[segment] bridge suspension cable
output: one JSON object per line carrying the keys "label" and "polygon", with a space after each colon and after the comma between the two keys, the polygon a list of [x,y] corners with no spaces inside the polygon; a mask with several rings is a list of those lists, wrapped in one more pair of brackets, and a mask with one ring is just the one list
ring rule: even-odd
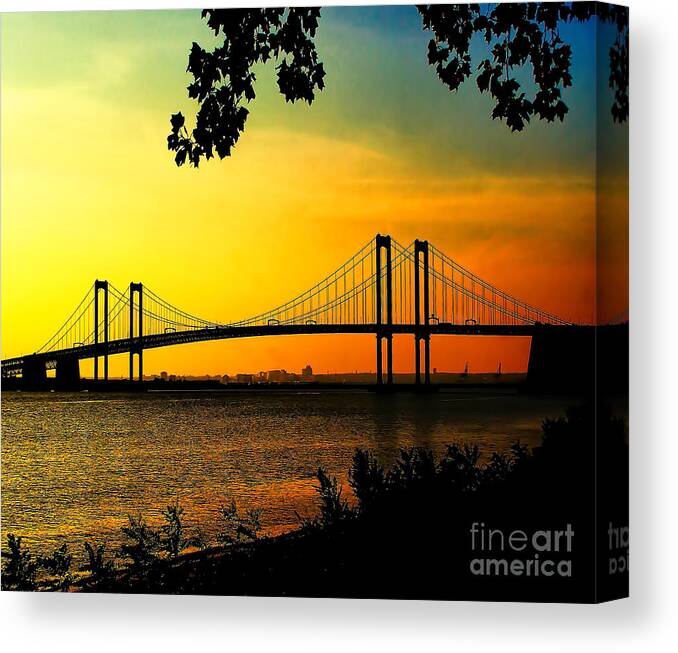
{"label": "bridge suspension cable", "polygon": [[[304,320],[310,320],[320,317],[321,313],[331,315],[335,319],[344,319],[350,315],[342,299],[353,290],[358,289],[352,296],[356,297],[362,293],[360,302],[354,308],[354,314],[367,324],[374,308],[374,302],[369,296],[370,281],[373,281],[376,274],[375,267],[373,241],[369,241],[342,265],[311,288],[275,308],[242,320],[226,323],[230,327],[238,327],[272,323],[289,324]],[[352,288],[347,284],[350,277]]]}
{"label": "bridge suspension cable", "polygon": [[94,287],[92,283],[88,289],[80,302],[69,316],[49,340],[43,346],[38,349],[36,353],[51,351],[55,349],[61,349],[73,346],[73,342],[68,339],[74,330],[78,331],[78,326],[85,317],[93,302],[92,291]]}
{"label": "bridge suspension cable", "polygon": [[[482,279],[472,272],[465,268],[433,246],[429,246],[432,254],[432,264],[430,268],[430,272],[434,279],[462,293],[475,304],[471,309],[475,313],[470,317],[478,322],[491,323],[498,315],[491,315],[490,311],[495,311],[518,323],[530,324],[537,323],[564,325],[570,324],[556,315],[537,308],[512,296]],[[463,283],[454,282],[454,271]],[[450,278],[443,271],[446,265],[450,271]],[[484,314],[481,309],[489,309]]]}

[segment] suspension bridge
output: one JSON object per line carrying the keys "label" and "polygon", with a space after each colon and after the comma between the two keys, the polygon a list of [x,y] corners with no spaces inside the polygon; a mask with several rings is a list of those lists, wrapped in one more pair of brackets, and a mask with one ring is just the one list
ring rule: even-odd
{"label": "suspension bridge", "polygon": [[129,354],[129,380],[143,380],[143,352],[148,349],[211,340],[278,335],[339,333],[372,334],[376,336],[376,381],[378,385],[393,384],[393,335],[410,333],[414,338],[414,364],[416,384],[430,384],[431,339],[432,335],[471,335],[534,336],[536,330],[546,327],[560,331],[580,328],[557,316],[524,302],[473,274],[425,240],[417,240],[405,247],[387,235],[377,235],[335,271],[311,288],[273,309],[236,321],[213,321],[196,316],[175,306],[141,283],[132,283],[122,291],[106,280],[96,280],[70,315],[48,341],[33,354],[2,360],[2,377],[21,376],[27,384],[38,385],[46,379],[48,369],[54,369],[57,380],[80,380],[79,360],[93,359],[94,379],[108,380],[109,356]]}

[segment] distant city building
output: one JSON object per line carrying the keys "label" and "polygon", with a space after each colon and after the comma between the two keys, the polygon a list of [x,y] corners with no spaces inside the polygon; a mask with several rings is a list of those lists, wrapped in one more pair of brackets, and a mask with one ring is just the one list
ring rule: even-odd
{"label": "distant city building", "polygon": [[163,381],[167,381],[168,379],[168,374],[166,371],[162,371],[160,375],[160,377]]}
{"label": "distant city building", "polygon": [[230,378],[228,374],[225,374],[221,376],[221,383],[226,384],[228,384],[230,380]]}
{"label": "distant city building", "polygon": [[236,376],[236,381],[237,383],[246,384],[250,384],[254,382],[254,378],[255,378],[253,374],[238,373]]}
{"label": "distant city building", "polygon": [[306,380],[310,380],[313,376],[313,370],[310,364],[306,364],[308,365],[302,369],[302,374],[301,372],[302,379]]}
{"label": "distant city building", "polygon": [[279,370],[270,370],[267,374],[267,378],[268,382],[273,383],[281,383],[288,382],[294,380],[294,376],[289,374],[286,370],[283,369]]}

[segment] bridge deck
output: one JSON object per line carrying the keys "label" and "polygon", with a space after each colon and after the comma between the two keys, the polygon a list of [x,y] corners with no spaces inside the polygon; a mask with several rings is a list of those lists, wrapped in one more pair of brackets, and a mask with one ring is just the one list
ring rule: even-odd
{"label": "bridge deck", "polygon": [[439,323],[426,325],[404,324],[342,324],[338,325],[320,324],[283,324],[213,327],[144,336],[141,338],[112,340],[107,343],[94,344],[12,358],[2,361],[2,372],[8,373],[21,369],[25,359],[30,357],[34,362],[40,361],[49,364],[65,358],[87,359],[96,356],[111,355],[135,351],[205,341],[265,336],[331,334],[379,334],[383,336],[405,334],[425,336],[430,335],[497,336],[532,336],[536,329],[545,328],[552,330],[568,330],[582,328],[573,326],[555,326],[535,324],[510,325],[460,324]]}

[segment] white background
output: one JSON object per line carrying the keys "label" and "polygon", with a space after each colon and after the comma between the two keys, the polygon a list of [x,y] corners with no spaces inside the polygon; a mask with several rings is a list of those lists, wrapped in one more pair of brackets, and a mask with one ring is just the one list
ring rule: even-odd
{"label": "white background", "polygon": [[[676,334],[678,293],[676,126],[678,119],[678,3],[667,0],[633,0],[631,6],[631,373],[632,492],[631,511],[631,599],[599,606],[192,597],[106,596],[1,593],[0,598],[0,641],[4,650],[19,653],[47,648],[57,651],[181,650],[194,652],[204,649],[255,651],[342,651],[355,650],[424,651],[441,648],[468,651],[660,651],[678,650],[678,504],[678,412]],[[0,1],[0,10],[159,8],[201,6],[193,0],[87,2],[83,0]],[[262,4],[242,1],[217,4],[239,6]]]}

